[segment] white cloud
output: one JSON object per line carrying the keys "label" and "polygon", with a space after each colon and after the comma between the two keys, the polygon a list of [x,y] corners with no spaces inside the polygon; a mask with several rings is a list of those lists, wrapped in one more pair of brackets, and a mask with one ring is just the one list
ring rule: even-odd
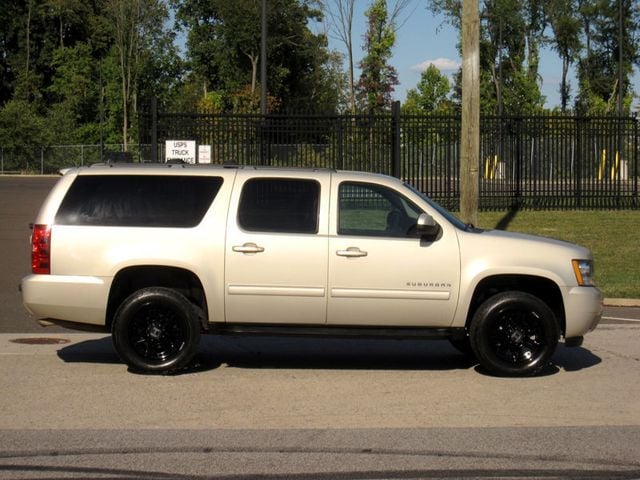
{"label": "white cloud", "polygon": [[436,59],[431,60],[427,60],[418,64],[412,66],[410,70],[421,72],[425,70],[432,64],[442,71],[453,71],[458,69],[461,65],[459,61],[451,59],[441,57]]}

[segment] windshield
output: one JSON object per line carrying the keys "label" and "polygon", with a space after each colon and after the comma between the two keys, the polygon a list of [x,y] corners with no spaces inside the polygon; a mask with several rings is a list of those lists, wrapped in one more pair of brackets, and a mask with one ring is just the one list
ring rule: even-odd
{"label": "windshield", "polygon": [[418,195],[434,209],[449,221],[453,225],[458,228],[462,230],[468,230],[470,225],[467,225],[442,206],[408,183],[403,184],[413,192]]}

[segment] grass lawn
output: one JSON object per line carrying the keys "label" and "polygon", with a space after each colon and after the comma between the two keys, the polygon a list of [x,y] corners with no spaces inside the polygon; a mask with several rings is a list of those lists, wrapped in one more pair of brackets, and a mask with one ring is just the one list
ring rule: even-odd
{"label": "grass lawn", "polygon": [[501,223],[507,224],[504,230],[522,232],[569,241],[587,247],[592,250],[595,260],[595,277],[597,285],[608,298],[640,298],[640,211],[519,211],[509,220],[507,212],[479,212],[479,227],[489,229],[494,228]]}

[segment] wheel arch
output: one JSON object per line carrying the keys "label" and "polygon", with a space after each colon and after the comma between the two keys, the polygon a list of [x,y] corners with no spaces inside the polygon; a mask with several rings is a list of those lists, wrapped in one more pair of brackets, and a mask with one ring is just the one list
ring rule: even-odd
{"label": "wheel arch", "polygon": [[106,314],[106,326],[110,329],[117,310],[121,303],[134,292],[147,287],[163,287],[173,289],[179,292],[199,309],[199,319],[203,329],[206,329],[208,319],[206,295],[201,281],[195,273],[187,269],[170,266],[146,265],[124,267],[115,275],[110,288]]}
{"label": "wheel arch", "polygon": [[501,274],[487,277],[478,282],[474,290],[467,313],[465,323],[465,328],[468,329],[475,313],[482,303],[489,298],[499,293],[510,291],[519,291],[528,293],[538,298],[546,304],[551,310],[557,319],[559,328],[564,336],[566,329],[566,319],[563,299],[561,291],[558,285],[552,280],[544,277],[532,275],[510,274]]}

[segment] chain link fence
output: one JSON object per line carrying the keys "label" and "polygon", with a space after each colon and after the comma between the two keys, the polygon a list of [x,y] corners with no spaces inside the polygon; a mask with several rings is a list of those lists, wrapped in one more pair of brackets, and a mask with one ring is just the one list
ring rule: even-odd
{"label": "chain link fence", "polygon": [[15,174],[33,174],[38,175],[57,174],[60,169],[95,164],[121,158],[123,154],[130,155],[131,160],[135,162],[140,161],[139,144],[129,144],[125,154],[123,144],[104,144],[103,146],[99,145],[54,145],[43,147],[34,146],[0,147],[0,175]]}

